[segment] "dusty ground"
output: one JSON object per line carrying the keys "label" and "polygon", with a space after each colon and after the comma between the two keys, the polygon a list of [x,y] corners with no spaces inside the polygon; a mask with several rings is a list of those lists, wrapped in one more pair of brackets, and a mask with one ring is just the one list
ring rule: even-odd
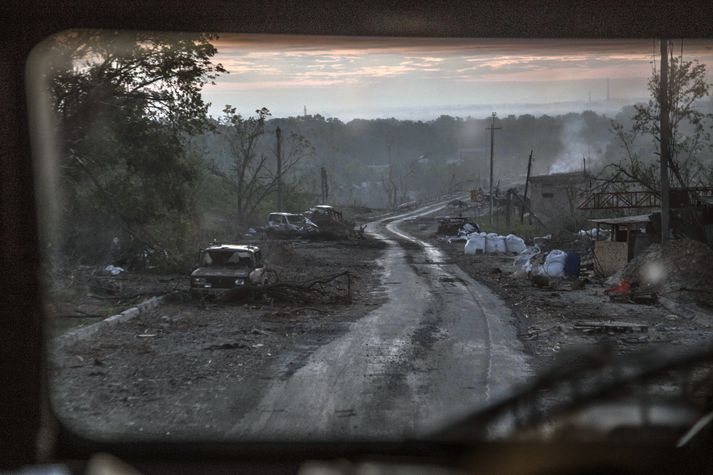
{"label": "dusty ground", "polygon": [[[435,238],[436,220],[430,216],[376,227],[387,241],[315,242],[263,242],[267,262],[279,272],[283,281],[304,281],[346,270],[353,272],[353,304],[288,304],[276,301],[202,303],[181,299],[133,320],[101,331],[89,340],[65,346],[51,361],[52,397],[60,417],[76,429],[97,437],[216,437],[251,437],[257,434],[301,434],[311,427],[323,434],[364,435],[364,426],[385,431],[423,419],[425,413],[443,413],[457,401],[471,408],[500,385],[504,387],[525,379],[507,371],[525,366],[537,374],[573,348],[612,345],[621,354],[665,344],[682,346],[709,340],[713,319],[706,314],[675,311],[660,305],[610,303],[602,282],[589,282],[582,290],[571,290],[568,282],[551,289],[536,289],[527,279],[513,277],[513,256],[463,256],[463,243],[448,244]],[[615,320],[647,325],[646,332],[592,334],[577,329],[578,322]],[[127,274],[115,281],[164,286],[168,290],[188,284],[187,276],[143,276]],[[488,285],[510,308],[493,303],[496,297],[472,279]],[[330,291],[344,292],[344,282],[337,283]],[[511,342],[517,343],[517,351],[503,351]],[[415,237],[431,244],[416,245]]]}
{"label": "dusty ground", "polygon": [[[104,329],[92,339],[65,346],[51,360],[52,395],[55,407],[61,418],[76,430],[89,432],[95,437],[156,435],[180,437],[202,433],[221,434],[231,427],[235,419],[225,419],[225,407],[231,408],[231,418],[240,417],[241,408],[246,407],[231,389],[248,377],[255,386],[262,383],[255,375],[264,374],[265,385],[272,378],[288,378],[314,350],[346,331],[350,324],[384,301],[378,286],[380,269],[377,260],[385,246],[379,240],[336,242],[286,242],[265,244],[264,251],[267,262],[279,271],[282,280],[299,281],[347,270],[352,273],[352,304],[292,305],[273,301],[204,303],[185,300],[163,305],[155,311],[114,327]],[[291,354],[290,362],[277,373],[265,370],[277,355],[284,357],[287,352]],[[188,287],[188,278],[174,281],[175,276],[154,277],[160,284],[164,279],[168,289]],[[128,282],[139,277],[124,274],[121,281]]]}
{"label": "dusty ground", "polygon": [[189,276],[180,274],[141,273],[124,272],[114,276],[104,270],[104,266],[79,266],[71,269],[63,269],[55,273],[47,298],[47,312],[49,320],[49,329],[52,335],[57,335],[74,328],[93,323],[120,312],[153,296],[162,295],[186,287]]}
{"label": "dusty ground", "polygon": [[[528,279],[514,276],[513,256],[486,255],[466,256],[463,252],[464,242],[449,243],[436,237],[437,222],[435,216],[428,216],[402,224],[402,228],[423,240],[439,247],[468,274],[493,290],[512,308],[518,324],[519,336],[532,358],[532,363],[536,371],[541,371],[555,363],[559,355],[570,349],[606,345],[612,345],[617,353],[623,354],[662,344],[682,346],[710,341],[713,334],[713,314],[691,313],[680,307],[674,311],[659,304],[643,305],[610,302],[604,291],[608,286],[602,280],[592,279],[580,290],[570,290],[571,282],[563,281],[553,289],[536,288]],[[576,323],[586,321],[604,322],[609,320],[622,321],[647,325],[648,331],[597,333],[586,333],[575,328]]]}

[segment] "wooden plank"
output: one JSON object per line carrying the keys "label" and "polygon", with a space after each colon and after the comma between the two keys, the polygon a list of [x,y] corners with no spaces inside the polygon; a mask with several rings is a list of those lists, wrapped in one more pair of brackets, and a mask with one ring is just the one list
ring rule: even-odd
{"label": "wooden plank", "polygon": [[600,241],[595,241],[595,246],[594,253],[597,266],[597,272],[601,275],[605,277],[612,275],[624,267],[628,261],[628,242]]}
{"label": "wooden plank", "polygon": [[586,332],[634,332],[634,331],[641,332],[648,332],[648,326],[649,325],[622,321],[583,321],[575,323],[574,328]]}

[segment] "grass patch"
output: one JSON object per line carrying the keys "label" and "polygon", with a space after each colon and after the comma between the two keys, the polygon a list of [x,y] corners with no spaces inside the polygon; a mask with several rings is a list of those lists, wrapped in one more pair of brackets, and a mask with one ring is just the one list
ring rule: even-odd
{"label": "grass patch", "polygon": [[53,318],[48,323],[49,337],[53,338],[57,337],[69,331],[95,323],[104,319],[104,317],[80,317],[76,318],[72,317],[73,318]]}

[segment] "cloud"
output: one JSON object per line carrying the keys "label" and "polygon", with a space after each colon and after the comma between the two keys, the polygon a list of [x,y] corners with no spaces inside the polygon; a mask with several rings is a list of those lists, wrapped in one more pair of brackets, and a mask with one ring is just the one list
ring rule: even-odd
{"label": "cloud", "polygon": [[[319,37],[272,35],[223,35],[216,43],[218,50],[217,59],[233,74],[218,77],[215,90],[223,91],[325,89],[344,91],[362,88],[365,93],[362,97],[403,97],[404,101],[413,102],[413,96],[407,96],[417,90],[430,94],[454,96],[457,84],[464,88],[470,83],[491,83],[500,82],[538,84],[546,82],[595,80],[604,78],[621,79],[644,79],[650,75],[654,50],[652,40],[537,39],[533,40],[503,39],[384,38]],[[709,42],[686,40],[684,52],[689,57],[698,57],[704,62],[713,60]],[[537,97],[537,90],[530,90],[529,96]]]}
{"label": "cloud", "polygon": [[268,81],[262,80],[256,81],[224,82],[209,86],[207,89],[212,92],[224,92],[254,90],[269,90],[292,89],[298,89],[308,87],[314,87],[314,88],[335,86],[336,85],[355,84],[356,80],[352,78],[310,78],[308,77],[297,80],[274,80]]}
{"label": "cloud", "polygon": [[[338,52],[351,56],[357,56],[374,53],[391,54],[440,59],[448,55],[466,56],[535,54],[560,55],[600,54],[604,55],[629,54],[636,53],[650,56],[653,45],[650,39],[507,39],[491,38],[485,39],[451,38],[368,37],[324,36],[273,35],[262,34],[223,34],[214,42],[220,51],[237,50],[260,52],[267,51],[313,56],[334,54]],[[711,44],[709,40],[685,40],[684,45],[685,51],[692,56],[711,55]]]}

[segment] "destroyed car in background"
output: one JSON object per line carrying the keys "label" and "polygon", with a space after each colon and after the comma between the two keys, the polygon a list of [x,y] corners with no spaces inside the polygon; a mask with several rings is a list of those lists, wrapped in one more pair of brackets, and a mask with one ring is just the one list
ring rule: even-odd
{"label": "destroyed car in background", "polygon": [[436,233],[438,236],[452,237],[464,236],[473,232],[479,232],[480,230],[477,224],[468,221],[468,218],[457,216],[445,216],[438,219],[439,224]]}
{"label": "destroyed car in background", "polygon": [[200,251],[198,267],[191,273],[190,288],[191,297],[194,298],[218,296],[233,291],[252,291],[263,288],[267,283],[267,275],[260,250],[257,246],[245,245],[220,244],[211,246]]}
{"label": "destroyed car in background", "polygon": [[279,212],[273,212],[268,215],[267,225],[262,228],[267,238],[274,239],[286,239],[301,238],[334,240],[347,239],[363,239],[364,225],[356,230],[354,222],[346,220],[341,212],[328,205],[318,205],[311,208],[302,214]]}
{"label": "destroyed car in background", "polygon": [[314,223],[301,214],[288,213],[282,212],[275,212],[269,214],[265,231],[268,237],[272,238],[277,237],[298,237],[319,232],[319,227]]}
{"label": "destroyed car in background", "polygon": [[328,205],[316,205],[304,213],[306,217],[319,228],[319,236],[328,239],[346,239],[358,237],[354,229],[354,223],[344,219],[343,214],[332,207]]}
{"label": "destroyed car in background", "polygon": [[416,201],[410,201],[400,204],[397,208],[397,210],[409,210],[413,209],[417,206],[418,202]]}

